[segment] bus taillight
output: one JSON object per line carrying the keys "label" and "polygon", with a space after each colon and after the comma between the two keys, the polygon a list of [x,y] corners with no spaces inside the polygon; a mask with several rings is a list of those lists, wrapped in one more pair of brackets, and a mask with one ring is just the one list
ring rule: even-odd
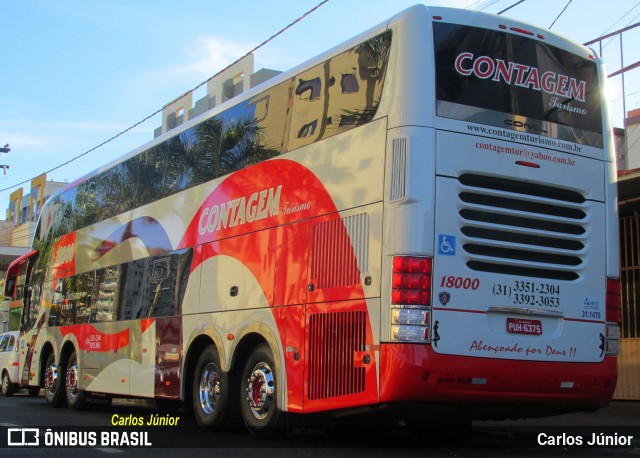
{"label": "bus taillight", "polygon": [[619,340],[621,336],[620,328],[621,318],[621,287],[619,278],[607,278],[606,285],[606,341],[607,345],[605,354],[615,356],[619,354]]}
{"label": "bus taillight", "polygon": [[394,289],[392,293],[392,305],[417,305],[430,306],[430,298],[428,292],[424,290],[418,289]]}
{"label": "bus taillight", "polygon": [[393,258],[392,290],[391,299],[391,339],[395,341],[416,342],[430,342],[432,259],[423,257],[399,256]]}
{"label": "bus taillight", "polygon": [[619,325],[621,321],[621,289],[620,280],[616,278],[608,278],[606,285],[606,321],[608,322],[615,323]]}
{"label": "bus taillight", "polygon": [[393,257],[393,273],[421,273],[431,275],[432,267],[432,259],[424,257],[400,256]]}

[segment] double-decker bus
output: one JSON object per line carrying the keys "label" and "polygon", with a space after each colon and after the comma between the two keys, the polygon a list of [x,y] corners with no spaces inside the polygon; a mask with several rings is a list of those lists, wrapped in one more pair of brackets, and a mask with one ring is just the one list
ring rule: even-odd
{"label": "double-decker bus", "polygon": [[594,52],[545,29],[499,16],[461,10],[416,6],[314,59],[232,99],[63,188],[44,207],[31,252],[8,270],[9,279],[22,275],[24,287],[20,365],[22,385],[44,387],[47,404],[81,409],[90,395],[127,396],[182,402],[193,409],[200,425],[213,430],[238,413],[252,434],[267,435],[278,428],[287,413],[346,415],[376,410],[414,425],[453,416],[466,419],[520,417],[597,408],[609,403],[615,386],[620,314],[619,305],[615,167],[608,110],[603,96],[604,66]]}

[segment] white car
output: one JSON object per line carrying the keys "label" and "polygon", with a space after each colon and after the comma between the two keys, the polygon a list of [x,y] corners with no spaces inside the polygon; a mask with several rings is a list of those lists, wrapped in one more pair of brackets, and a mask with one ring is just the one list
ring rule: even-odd
{"label": "white car", "polygon": [[0,370],[2,379],[1,388],[1,394],[4,396],[10,396],[19,388],[18,381],[18,340],[19,334],[16,330],[0,334]]}
{"label": "white car", "polygon": [[[18,366],[19,357],[18,348],[19,345],[18,340],[19,334],[16,330],[0,334],[0,355],[1,393],[4,396],[10,396],[20,388],[18,383],[19,379]],[[32,396],[38,396],[40,388],[29,388],[29,394]]]}

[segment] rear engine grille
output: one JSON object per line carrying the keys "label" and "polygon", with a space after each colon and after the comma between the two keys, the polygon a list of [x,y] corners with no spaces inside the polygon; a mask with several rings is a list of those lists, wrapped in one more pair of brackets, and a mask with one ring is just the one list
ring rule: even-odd
{"label": "rear engine grille", "polygon": [[462,247],[468,257],[467,266],[473,270],[521,276],[528,276],[561,280],[575,280],[579,278],[585,249],[584,239],[588,229],[589,204],[581,194],[571,190],[506,179],[470,174],[460,175],[458,196],[460,203],[459,215],[464,219],[460,230],[463,235]]}
{"label": "rear engine grille", "polygon": [[310,400],[322,399],[359,393],[365,390],[365,368],[356,366],[355,353],[365,351],[366,339],[366,314],[362,311],[342,312],[314,314],[309,317],[309,375],[308,396]]}

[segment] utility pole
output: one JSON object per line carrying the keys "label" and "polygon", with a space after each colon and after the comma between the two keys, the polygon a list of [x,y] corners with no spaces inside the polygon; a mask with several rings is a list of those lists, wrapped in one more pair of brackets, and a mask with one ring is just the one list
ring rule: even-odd
{"label": "utility pole", "polygon": [[[10,151],[10,149],[9,144],[5,144],[5,146],[4,147],[0,147],[0,153],[9,153]],[[9,165],[5,164],[0,164],[0,166],[3,170],[4,171],[4,175],[6,175],[7,171],[8,168],[9,170]]]}

